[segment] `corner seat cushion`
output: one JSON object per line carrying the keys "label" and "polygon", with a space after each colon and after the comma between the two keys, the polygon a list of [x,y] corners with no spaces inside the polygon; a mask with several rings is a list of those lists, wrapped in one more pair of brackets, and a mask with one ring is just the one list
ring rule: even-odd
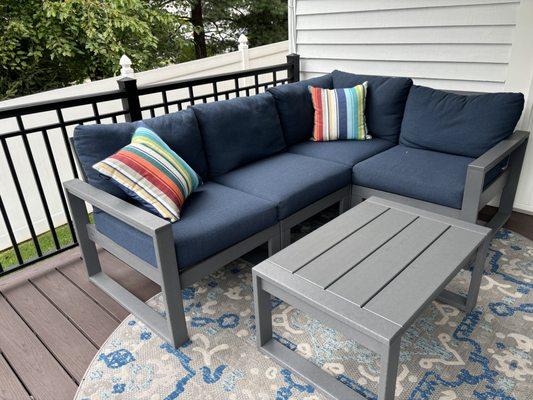
{"label": "corner seat cushion", "polygon": [[511,135],[521,115],[524,104],[524,96],[520,93],[490,93],[475,95],[461,95],[421,86],[414,85],[411,89],[408,97],[401,129],[400,143],[415,148],[420,148],[471,157],[478,157],[502,140]]}
{"label": "corner seat cushion", "polygon": [[459,209],[461,208],[467,169],[469,163],[473,161],[472,158],[407,147],[408,146],[399,145],[357,164],[353,168],[353,184],[379,190]]}
{"label": "corner seat cushion", "polygon": [[124,192],[110,181],[102,177],[91,167],[96,163],[105,159],[130,143],[134,132],[140,126],[146,126],[158,134],[161,138],[172,150],[178,154],[205,180],[207,176],[208,167],[196,118],[192,110],[184,110],[178,112],[140,121],[128,123],[80,125],[75,128],[73,142],[82,168],[87,178],[88,183],[98,188],[123,199],[128,197]]}
{"label": "corner seat cushion", "polygon": [[351,167],[337,163],[290,153],[283,153],[253,163],[216,178],[216,182],[262,198],[278,206],[278,216],[280,220],[324,197],[350,184]]}
{"label": "corner seat cushion", "polygon": [[[172,228],[177,256],[178,267],[181,271],[277,223],[277,214],[275,205],[259,198],[212,182],[207,182],[191,194],[184,206],[181,220],[172,224]],[[150,237],[132,228],[106,213],[99,210],[94,214],[97,229],[117,243],[150,264],[156,265],[154,249]]]}
{"label": "corner seat cushion", "polygon": [[374,155],[393,147],[393,143],[387,140],[378,138],[374,138],[370,140],[358,141],[348,140],[321,142],[308,141],[296,144],[288,148],[289,152],[306,156],[340,163],[351,167],[356,164]]}
{"label": "corner seat cushion", "polygon": [[332,72],[333,88],[346,88],[361,84],[366,81],[368,85],[366,100],[366,121],[369,135],[388,140],[396,144],[398,143],[405,106],[409,92],[413,82],[410,78],[363,75],[354,74],[336,70]]}
{"label": "corner seat cushion", "polygon": [[314,109],[311,95],[309,90],[309,86],[331,89],[333,88],[331,73],[321,76],[293,83],[281,85],[268,89],[268,92],[274,97],[276,106],[280,119],[286,143],[289,146],[307,140],[312,136],[314,124]]}
{"label": "corner seat cushion", "polygon": [[196,105],[192,107],[198,120],[207,158],[209,169],[209,175],[213,177],[221,175],[243,165],[272,155],[282,151],[286,148],[281,126],[273,98],[268,92],[257,95]]}

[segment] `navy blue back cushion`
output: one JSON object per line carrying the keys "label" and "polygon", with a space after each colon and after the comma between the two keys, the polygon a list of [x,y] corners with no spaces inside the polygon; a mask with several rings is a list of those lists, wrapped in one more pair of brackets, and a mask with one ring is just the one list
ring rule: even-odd
{"label": "navy blue back cushion", "polygon": [[286,146],[278,115],[275,106],[273,97],[267,93],[257,95],[197,105],[192,107],[197,117],[206,153],[210,176],[214,177],[222,175],[240,166],[269,156],[284,150]]}
{"label": "navy blue back cushion", "polygon": [[416,85],[412,87],[408,98],[402,125],[400,143],[410,147],[426,149],[470,157],[478,157],[502,140],[512,134],[522,112],[524,104],[524,96],[520,93],[492,93],[476,95],[461,95]]}
{"label": "navy blue back cushion", "polygon": [[323,76],[288,84],[278,86],[268,89],[274,98],[284,134],[285,140],[288,146],[304,141],[309,140],[312,135],[314,123],[314,110],[310,93],[307,87],[311,86],[332,89],[332,80],[331,73]]}
{"label": "navy blue back cushion", "polygon": [[334,88],[346,88],[355,86],[364,82],[368,82],[368,86],[365,111],[367,127],[370,135],[388,140],[394,143],[398,142],[406,102],[412,83],[411,78],[378,76],[368,75],[359,75],[336,70],[332,74]]}
{"label": "navy blue back cushion", "polygon": [[202,145],[202,141],[195,116],[193,110],[185,110],[179,112],[140,121],[125,123],[94,125],[81,125],[76,127],[74,134],[74,146],[82,167],[89,183],[96,187],[123,199],[127,197],[123,191],[106,179],[99,176],[98,172],[93,169],[92,165],[108,157],[129,143],[136,128],[141,125],[146,125],[152,129],[181,157],[204,179],[207,177],[207,164]]}

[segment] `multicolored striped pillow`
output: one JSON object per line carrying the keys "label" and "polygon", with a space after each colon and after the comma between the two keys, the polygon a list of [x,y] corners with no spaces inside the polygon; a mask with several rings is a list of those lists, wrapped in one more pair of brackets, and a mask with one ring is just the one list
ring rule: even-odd
{"label": "multicolored striped pillow", "polygon": [[187,197],[201,184],[201,180],[194,170],[165,143],[156,133],[145,127],[138,127],[134,133],[131,143],[104,160],[93,165],[94,169],[111,180],[129,195],[139,201],[149,209],[164,218],[174,222],[180,218],[180,211]]}
{"label": "multicolored striped pillow", "polygon": [[309,86],[315,111],[314,120],[313,141],[319,141],[346,140],[365,140],[370,138],[367,134],[367,128],[365,120],[365,107],[367,88],[367,81],[352,88],[330,89],[326,89]]}

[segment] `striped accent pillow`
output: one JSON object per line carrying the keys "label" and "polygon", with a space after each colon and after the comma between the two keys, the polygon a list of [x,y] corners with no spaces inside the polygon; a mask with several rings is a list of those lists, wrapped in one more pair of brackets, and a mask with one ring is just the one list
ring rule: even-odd
{"label": "striped accent pillow", "polygon": [[367,88],[367,81],[352,88],[326,89],[309,86],[315,111],[314,118],[314,127],[312,140],[317,141],[348,140],[365,140],[370,138],[367,134],[367,128],[365,120],[365,107]]}
{"label": "striped accent pillow", "polygon": [[129,195],[140,202],[150,210],[168,220],[175,223],[180,217],[180,211],[187,197],[201,184],[201,180],[194,170],[165,143],[156,133],[145,127],[138,127],[133,135],[131,143],[104,160],[93,165],[94,169],[104,176],[109,178]]}

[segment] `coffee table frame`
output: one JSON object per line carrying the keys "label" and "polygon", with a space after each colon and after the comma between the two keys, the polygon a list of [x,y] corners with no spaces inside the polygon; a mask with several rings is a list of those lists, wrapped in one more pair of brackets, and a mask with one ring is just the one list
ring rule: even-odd
{"label": "coffee table frame", "polygon": [[[282,265],[281,261],[294,256],[290,247],[253,268],[253,279],[256,321],[257,345],[261,350],[282,365],[292,370],[332,399],[363,399],[365,398],[338,381],[315,365],[279,343],[272,337],[272,316],[271,295],[276,297],[306,313],[380,355],[381,361],[378,395],[378,400],[393,400],[395,392],[401,338],[404,332],[431,301],[438,299],[458,307],[469,313],[476,303],[483,271],[484,261],[488,248],[489,229],[378,198],[372,198],[364,202],[410,213],[464,229],[479,237],[477,244],[472,246],[472,251],[454,266],[449,276],[437,285],[432,293],[423,300],[402,324],[395,322],[321,288],[309,280],[297,275]],[[446,291],[444,287],[457,273],[469,263],[474,258],[474,266],[467,297]],[[315,236],[320,235],[320,230],[336,229],[325,225],[316,231]],[[354,209],[347,212],[359,212]],[[345,214],[337,218],[343,218]]]}

